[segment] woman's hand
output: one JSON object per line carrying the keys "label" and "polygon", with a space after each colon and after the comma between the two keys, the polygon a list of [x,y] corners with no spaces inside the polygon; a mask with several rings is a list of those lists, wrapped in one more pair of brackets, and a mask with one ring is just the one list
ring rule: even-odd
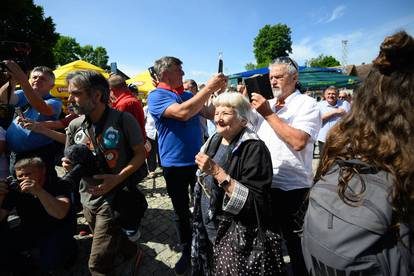
{"label": "woman's hand", "polygon": [[195,161],[199,169],[203,172],[208,175],[215,175],[220,171],[221,167],[214,162],[207,154],[200,152],[196,155]]}

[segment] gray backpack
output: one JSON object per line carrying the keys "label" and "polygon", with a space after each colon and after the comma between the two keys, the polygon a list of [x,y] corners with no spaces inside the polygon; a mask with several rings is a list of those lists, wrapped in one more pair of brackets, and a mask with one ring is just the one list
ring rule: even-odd
{"label": "gray backpack", "polygon": [[[389,196],[392,188],[393,178],[389,173],[375,168],[359,160],[350,160],[348,161],[337,161],[327,174],[312,187],[310,194],[308,207],[304,221],[304,229],[302,243],[303,252],[307,268],[311,275],[317,276],[322,275],[332,276],[363,275],[405,276],[410,275],[412,259],[410,252],[412,232],[403,224],[396,224]],[[338,195],[337,186],[340,173],[343,168],[352,170],[356,173],[349,182],[349,188],[348,192],[353,191],[357,193],[361,190],[361,182],[365,183],[366,189],[363,193],[363,199],[357,203],[355,207],[345,204]]]}

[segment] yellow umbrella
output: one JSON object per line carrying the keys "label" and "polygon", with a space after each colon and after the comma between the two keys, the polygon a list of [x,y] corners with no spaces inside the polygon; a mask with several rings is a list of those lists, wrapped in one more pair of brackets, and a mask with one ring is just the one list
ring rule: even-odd
{"label": "yellow umbrella", "polygon": [[72,62],[62,66],[54,70],[55,80],[55,85],[51,92],[53,96],[61,98],[67,98],[68,96],[67,88],[66,77],[70,72],[77,70],[93,70],[98,72],[105,76],[105,78],[109,78],[109,74],[105,72],[105,70],[101,68],[82,60],[78,60],[73,62]]}
{"label": "yellow umbrella", "polygon": [[62,99],[63,107],[63,111],[66,113],[67,100],[69,95],[66,81],[66,77],[70,72],[78,70],[93,70],[98,72],[102,74],[105,78],[109,78],[109,74],[105,72],[105,70],[101,68],[82,60],[79,60],[72,62],[62,66],[53,71],[55,76],[55,85],[51,91],[51,95]]}
{"label": "yellow umbrella", "polygon": [[152,79],[148,70],[145,71],[137,75],[126,81],[127,84],[133,84],[137,86],[139,92],[138,93],[138,97],[141,98],[146,98],[149,92],[155,88],[152,83]]}

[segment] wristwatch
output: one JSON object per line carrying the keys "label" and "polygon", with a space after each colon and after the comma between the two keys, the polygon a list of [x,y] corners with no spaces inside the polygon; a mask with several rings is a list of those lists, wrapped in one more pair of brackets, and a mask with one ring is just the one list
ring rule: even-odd
{"label": "wristwatch", "polygon": [[219,183],[218,184],[219,187],[223,188],[229,184],[230,184],[231,179],[230,175],[227,174],[226,178],[221,182]]}

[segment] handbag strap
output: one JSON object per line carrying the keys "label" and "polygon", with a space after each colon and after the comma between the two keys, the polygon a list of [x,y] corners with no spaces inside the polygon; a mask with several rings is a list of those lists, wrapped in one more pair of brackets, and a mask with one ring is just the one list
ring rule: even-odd
{"label": "handbag strap", "polygon": [[[103,161],[98,163],[101,165],[104,166],[104,171],[107,173],[112,173],[107,163],[106,157],[101,145],[97,143],[96,136],[94,131],[92,131],[92,128],[87,128],[87,130],[90,140],[92,143],[96,154],[100,155],[100,158],[98,158],[99,161]],[[100,164],[103,162],[105,162],[104,164]]]}
{"label": "handbag strap", "polygon": [[256,200],[257,199],[253,198],[254,206],[256,217],[259,233],[259,238],[263,243],[264,241],[264,237],[263,233],[264,233],[261,225],[261,221],[257,206]]}
{"label": "handbag strap", "polygon": [[[256,200],[257,199],[253,198],[254,206],[256,217],[258,228],[258,238],[260,241],[261,246],[261,250],[265,251],[265,244],[264,246],[265,240],[265,238],[263,230],[261,226],[261,222],[260,217],[257,206]],[[259,275],[264,276],[265,274],[265,258],[262,258],[261,261],[261,274]]]}

